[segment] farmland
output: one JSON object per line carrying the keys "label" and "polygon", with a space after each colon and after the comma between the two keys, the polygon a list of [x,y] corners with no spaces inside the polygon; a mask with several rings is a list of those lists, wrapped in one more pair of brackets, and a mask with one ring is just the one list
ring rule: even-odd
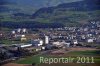
{"label": "farmland", "polygon": [[[48,66],[59,65],[60,66],[61,65],[65,65],[63,66],[67,65],[71,65],[74,66],[74,64],[78,66],[82,66],[89,65],[94,64],[92,65],[99,66],[97,65],[100,61],[100,51],[98,50],[99,51],[95,50],[90,50],[88,51],[72,51],[59,56],[58,54],[58,56],[49,54],[47,55],[40,55],[29,57],[16,61],[16,63],[21,64],[30,64],[34,63],[40,65],[38,66],[50,65]],[[48,64],[40,64],[40,57],[50,58],[54,58],[65,57],[65,58],[70,57],[75,58],[74,62],[72,63],[66,63],[68,64],[62,63]],[[94,59],[94,63],[86,63],[80,64],[75,62],[78,60],[77,57],[93,57]],[[91,62],[91,59],[90,60]]]}

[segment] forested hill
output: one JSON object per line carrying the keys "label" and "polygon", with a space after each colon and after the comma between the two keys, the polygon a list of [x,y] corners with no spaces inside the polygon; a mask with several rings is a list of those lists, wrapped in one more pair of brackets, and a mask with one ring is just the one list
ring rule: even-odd
{"label": "forested hill", "polygon": [[[42,8],[35,12],[37,13],[33,14],[33,17],[37,16],[37,17],[41,15],[39,14],[48,13],[46,14],[51,13],[52,15],[53,12],[58,10],[59,11],[89,11],[100,10],[100,1],[98,0],[85,0],[81,1],[68,3],[64,3],[59,5],[55,7],[52,7]],[[44,16],[45,16],[45,15],[44,14]]]}
{"label": "forested hill", "polygon": [[[38,28],[54,27],[72,26],[78,26],[82,24],[86,23],[91,20],[99,20],[100,16],[100,4],[99,0],[81,0],[83,1],[79,1],[67,3],[60,4],[56,6],[48,7],[41,8],[34,13],[33,14],[29,14],[24,12],[19,12],[7,14],[5,13],[0,14],[0,21],[1,19],[0,23],[2,27],[16,28],[21,27],[32,28],[36,28],[40,27]],[[16,9],[15,10],[16,12]]]}
{"label": "forested hill", "polygon": [[100,4],[99,0],[91,0],[93,1],[89,0],[85,0],[81,1],[68,3],[64,3],[54,7],[42,8],[36,11],[32,16],[32,18],[36,21],[44,23],[61,23],[68,26],[72,26],[72,25],[76,26],[87,22],[91,20],[98,20],[100,17]]}

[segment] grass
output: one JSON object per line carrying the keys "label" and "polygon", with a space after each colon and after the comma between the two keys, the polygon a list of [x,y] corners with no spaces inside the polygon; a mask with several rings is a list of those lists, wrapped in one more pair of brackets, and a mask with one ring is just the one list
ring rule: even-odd
{"label": "grass", "polygon": [[[100,62],[100,54],[98,54],[99,51],[73,51],[73,52],[69,52],[68,54],[72,55],[72,56],[69,56],[73,58],[74,57],[76,61],[77,59],[76,57],[80,56],[81,57],[81,56],[90,57],[90,56],[93,56],[94,57],[94,61],[95,63],[99,63]],[[27,57],[29,57],[16,61],[16,63],[18,63],[18,64],[32,64],[32,63],[41,64],[39,63],[39,59],[40,57],[45,57],[48,58],[49,57],[49,58],[52,58],[53,56],[50,56],[50,55],[38,55],[38,56]],[[64,56],[64,57],[68,57],[66,53],[66,56]],[[54,56],[54,58],[58,56]],[[73,56],[74,54],[75,56]],[[63,56],[62,57],[63,57]]]}
{"label": "grass", "polygon": [[8,45],[14,44],[18,44],[22,41],[18,40],[20,41],[14,41],[6,39],[4,39],[0,41],[2,45],[3,44]]}
{"label": "grass", "polygon": [[39,57],[41,56],[31,56],[33,57],[28,57],[24,59],[19,60],[15,63],[22,64],[30,64],[34,63],[39,64]]}
{"label": "grass", "polygon": [[[55,10],[54,13],[42,13],[41,15],[41,12],[39,16],[36,17],[38,18],[32,19],[31,19],[29,15],[29,18],[25,18],[25,16],[20,16],[23,18],[17,17],[13,17],[12,19],[12,14],[8,13],[0,13],[0,16],[4,17],[0,20],[3,22],[7,21],[16,22],[32,21],[34,21],[44,23],[58,22],[60,22],[61,24],[61,22],[67,25],[68,26],[70,22],[74,22],[70,24],[74,24],[72,25],[79,23],[84,23],[80,21],[86,20],[86,21],[90,19],[97,18],[98,18],[99,15],[98,15],[100,11],[100,10],[94,11],[90,11],[86,12],[82,11],[76,12],[78,11],[61,11],[58,9],[59,10]],[[91,17],[92,18],[89,17],[90,15]],[[25,8],[24,10],[26,10]],[[32,10],[34,10],[33,8]],[[90,13],[92,14],[89,14]]]}
{"label": "grass", "polygon": [[8,45],[12,44],[11,40],[2,40],[1,43]]}
{"label": "grass", "polygon": [[71,51],[73,52],[69,52],[69,54],[74,55],[83,55],[96,56],[100,56],[100,51]]}

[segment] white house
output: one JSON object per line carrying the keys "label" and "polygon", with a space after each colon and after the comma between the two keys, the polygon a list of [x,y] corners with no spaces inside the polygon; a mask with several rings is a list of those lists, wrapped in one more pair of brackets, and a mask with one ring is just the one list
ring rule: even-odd
{"label": "white house", "polygon": [[87,39],[87,42],[90,43],[94,42],[94,39]]}
{"label": "white house", "polygon": [[75,45],[79,43],[78,42],[77,40],[73,40],[73,44]]}

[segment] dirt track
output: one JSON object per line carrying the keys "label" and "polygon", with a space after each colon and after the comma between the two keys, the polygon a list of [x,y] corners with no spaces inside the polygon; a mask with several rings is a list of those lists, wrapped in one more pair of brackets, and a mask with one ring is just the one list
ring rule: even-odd
{"label": "dirt track", "polygon": [[31,66],[33,65],[23,64],[17,64],[13,63],[9,63],[2,66]]}
{"label": "dirt track", "polygon": [[82,51],[93,50],[100,50],[100,49],[90,48],[83,47],[85,48],[83,48],[77,47],[73,48],[70,48],[70,50],[75,51]]}

